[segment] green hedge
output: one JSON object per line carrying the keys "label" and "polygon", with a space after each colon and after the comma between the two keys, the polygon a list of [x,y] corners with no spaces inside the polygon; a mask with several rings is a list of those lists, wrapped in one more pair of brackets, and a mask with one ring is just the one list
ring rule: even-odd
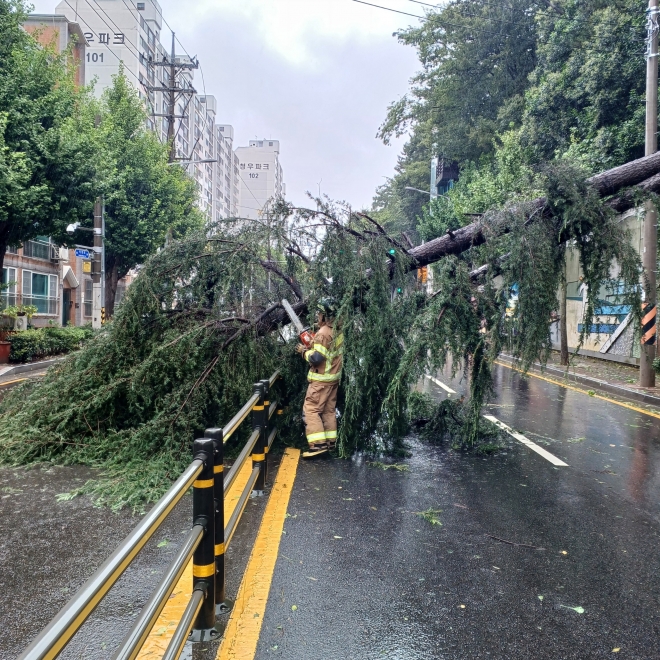
{"label": "green hedge", "polygon": [[94,333],[90,326],[83,327],[49,327],[24,331],[11,335],[8,339],[11,343],[10,362],[28,362],[50,356],[69,352],[77,349]]}

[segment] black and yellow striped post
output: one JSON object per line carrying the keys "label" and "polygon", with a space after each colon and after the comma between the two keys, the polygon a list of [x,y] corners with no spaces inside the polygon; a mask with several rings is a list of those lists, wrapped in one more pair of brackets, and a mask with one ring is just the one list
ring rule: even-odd
{"label": "black and yellow striped post", "polygon": [[193,625],[192,640],[199,641],[212,638],[218,634],[215,628],[215,576],[216,572],[215,551],[215,516],[214,489],[215,485],[214,470],[214,441],[211,437],[194,440],[194,458],[204,458],[204,467],[198,478],[193,483],[193,524],[202,524],[205,529],[204,535],[193,555],[193,589],[204,590],[205,596],[201,609]]}
{"label": "black and yellow striped post", "polygon": [[259,394],[259,398],[253,407],[252,421],[253,431],[259,430],[259,435],[254,447],[252,455],[252,468],[259,467],[260,471],[255,483],[253,492],[253,496],[261,496],[264,492],[264,473],[265,451],[265,421],[267,418],[268,412],[264,405],[265,401],[265,390],[263,382],[254,383],[254,392]]}
{"label": "black and yellow striped post", "polygon": [[230,610],[230,602],[226,600],[225,591],[225,554],[224,531],[225,526],[224,509],[224,470],[223,466],[224,456],[223,428],[210,428],[205,430],[204,434],[205,438],[211,438],[214,442],[214,497],[215,511],[214,530],[215,534],[214,551],[216,568],[215,581],[215,605],[216,615],[225,614]]}
{"label": "black and yellow striped post", "polygon": [[260,381],[262,382],[264,389],[264,425],[262,430],[262,434],[265,460],[264,460],[261,477],[263,477],[263,487],[265,488],[268,476],[268,450],[269,452],[268,442],[270,422],[269,418],[270,406],[270,379],[265,379]]}
{"label": "black and yellow striped post", "polygon": [[649,303],[642,303],[642,314],[641,341],[642,345],[654,345],[656,342],[656,305]]}

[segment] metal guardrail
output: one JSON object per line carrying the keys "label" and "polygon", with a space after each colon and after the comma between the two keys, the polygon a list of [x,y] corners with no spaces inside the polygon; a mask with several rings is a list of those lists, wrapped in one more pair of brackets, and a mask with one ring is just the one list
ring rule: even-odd
{"label": "metal guardrail", "polygon": [[[198,641],[218,639],[220,632],[216,624],[217,616],[227,614],[231,605],[225,597],[225,554],[251,493],[263,494],[267,476],[267,454],[278,430],[269,431],[269,422],[275,411],[282,413],[281,406],[270,402],[270,389],[281,375],[277,370],[271,377],[254,384],[254,394],[224,428],[206,429],[204,438],[194,440],[192,463],[99,569],[94,573],[20,656],[18,660],[48,660],[55,659],[192,485],[193,489],[193,527],[159,584],[115,654],[112,660],[134,660],[137,656],[191,558],[193,562],[193,594],[163,658],[173,660],[179,657],[187,640]],[[251,413],[253,432],[226,477],[223,469],[224,445]],[[229,522],[224,524],[224,495],[233,483],[248,457],[252,458],[252,471]]]}

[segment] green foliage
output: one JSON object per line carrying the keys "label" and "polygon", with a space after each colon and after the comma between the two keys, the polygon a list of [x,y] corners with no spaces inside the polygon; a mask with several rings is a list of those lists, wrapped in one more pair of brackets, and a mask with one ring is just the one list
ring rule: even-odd
{"label": "green foliage", "polygon": [[13,334],[8,338],[11,343],[10,361],[24,363],[54,355],[68,353],[77,349],[92,336],[93,332],[90,326],[82,327],[49,327],[38,329],[33,329]]}
{"label": "green foliage", "polygon": [[589,2],[562,0],[540,11],[537,16],[539,38],[537,50],[539,63],[531,77],[531,87],[527,90],[523,126],[523,141],[532,149],[537,160],[549,160],[557,154],[565,153],[578,160],[591,173],[623,163],[643,155],[645,115],[645,75],[644,44],[647,3],[642,0],[596,0]]}
{"label": "green foliage", "polygon": [[99,140],[103,157],[102,170],[104,177],[102,185],[106,210],[106,261],[108,314],[113,313],[116,282],[164,243],[167,235],[175,239],[204,226],[204,217],[196,206],[197,193],[196,184],[179,165],[170,165],[168,161],[169,146],[161,143],[155,133],[147,128],[147,114],[137,92],[121,69],[103,95],[99,110],[101,121]]}
{"label": "green foliage", "polygon": [[[46,376],[43,382],[11,391],[0,405],[0,464],[18,464],[39,461],[79,462],[103,468],[101,478],[82,487],[104,503],[137,507],[158,497],[189,462],[192,438],[199,429],[227,422],[250,394],[253,382],[281,369],[290,409],[283,436],[288,445],[303,441],[300,409],[305,388],[306,365],[295,350],[295,334],[278,326],[285,318],[276,308],[283,297],[305,297],[309,311],[320,297],[331,296],[339,302],[337,325],[344,334],[344,371],[340,390],[338,447],[342,457],[358,451],[402,453],[413,413],[426,412],[425,436],[458,448],[495,447],[497,432],[479,414],[492,389],[491,364],[504,345],[528,367],[533,360],[545,360],[550,347],[549,320],[556,309],[565,242],[578,249],[590,293],[609,280],[611,263],[616,261],[627,304],[641,311],[637,256],[612,211],[588,188],[582,171],[565,164],[544,169],[535,180],[547,201],[544,207],[535,202],[508,203],[483,215],[481,228],[488,238],[486,245],[444,260],[436,266],[437,292],[430,296],[418,289],[410,256],[371,219],[319,198],[316,210],[294,209],[283,203],[273,206],[273,222],[225,223],[206,233],[173,243],[146,262],[112,323]],[[469,398],[430,406],[426,398],[409,394],[421,377],[445,368],[469,376]],[[519,298],[511,317],[505,314],[514,288]],[[473,267],[488,264],[485,277],[474,279]],[[299,250],[307,241],[315,247],[313,259]],[[591,293],[586,312],[593,315],[595,299]]]}
{"label": "green foliage", "polygon": [[[393,176],[377,193],[372,208],[393,226],[417,229],[422,238],[435,236],[466,220],[461,213],[476,213],[513,199],[510,193],[521,192],[514,181],[497,181],[498,164],[491,159],[503,152],[514,156],[519,167],[565,158],[577,163],[590,174],[643,156],[645,75],[644,47],[646,3],[642,0],[554,0],[550,2],[516,1],[502,5],[485,0],[457,0],[429,13],[422,25],[396,34],[403,44],[417,47],[421,70],[412,80],[409,94],[391,106],[379,135],[386,141],[393,135],[410,134]],[[459,161],[462,179],[468,180],[459,191],[425,209],[425,197],[405,190],[406,185],[427,189],[431,157],[439,155]],[[499,145],[498,138],[513,129],[508,139],[520,143]],[[491,194],[494,202],[481,206],[485,194]]]}
{"label": "green foliage", "polygon": [[[150,258],[129,290],[114,319],[77,351],[49,370],[42,382],[10,391],[0,405],[0,463],[15,464],[45,461],[80,463],[102,468],[100,478],[85,485],[81,492],[91,492],[97,500],[115,507],[128,506],[140,508],[145,502],[155,501],[191,460],[191,446],[195,431],[227,422],[250,395],[253,383],[281,368],[294,392],[303,390],[304,367],[293,346],[270,334],[257,339],[254,326],[243,323],[240,311],[251,314],[249,293],[256,299],[264,290],[264,278],[254,277],[250,293],[244,284],[255,258],[235,244],[236,236],[218,233],[210,242],[203,234],[174,244]],[[256,237],[243,234],[247,242],[256,243]]]}
{"label": "green foliage", "polygon": [[533,170],[526,165],[527,155],[521,146],[517,131],[510,130],[498,138],[494,154],[482,157],[479,164],[467,163],[463,169],[458,183],[445,195],[439,197],[425,207],[418,221],[417,230],[422,238],[427,241],[454,230],[474,220],[473,214],[480,214],[490,209],[501,208],[507,203],[536,197],[540,194],[541,184]]}
{"label": "green foliage", "polygon": [[401,135],[411,127],[415,132],[424,134],[429,147],[437,145],[440,152],[450,159],[462,161],[478,160],[480,156],[492,150],[494,134],[521,120],[519,99],[527,87],[527,78],[534,68],[536,61],[536,30],[534,15],[542,3],[530,0],[512,0],[506,6],[481,0],[455,0],[443,7],[427,13],[425,21],[418,27],[412,27],[395,34],[401,43],[417,48],[422,69],[413,79],[410,94],[390,106],[387,118],[380,130],[381,137],[386,141],[393,135]]}
{"label": "green foliage", "polygon": [[73,67],[66,68],[68,53],[57,55],[53,48],[44,48],[22,29],[21,24],[26,15],[26,4],[21,0],[0,0],[0,267],[7,247],[39,235],[51,235],[64,230],[65,226],[84,217],[91,209],[94,156],[93,142],[88,132],[77,130],[75,115],[78,109],[87,102],[87,91],[75,89]]}

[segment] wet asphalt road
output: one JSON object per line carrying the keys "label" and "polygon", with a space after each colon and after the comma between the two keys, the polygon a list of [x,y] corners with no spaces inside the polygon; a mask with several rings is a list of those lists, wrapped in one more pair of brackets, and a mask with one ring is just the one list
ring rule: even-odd
{"label": "wet asphalt road", "polygon": [[[346,461],[319,458],[299,464],[256,657],[310,660],[460,658],[523,659],[660,658],[660,580],[658,574],[660,420],[532,378],[526,379],[503,367],[495,371],[497,394],[488,411],[570,465],[558,469],[510,437],[501,453],[487,457],[468,455],[410,440],[413,456],[403,461],[408,471],[385,470],[361,457]],[[0,471],[0,621],[0,659],[13,658],[137,522],[131,514],[95,509],[86,498],[57,503],[54,496],[80,484],[90,473],[77,468]],[[66,658],[109,658],[189,528],[190,501],[183,501],[61,657]],[[234,597],[261,515],[263,500],[250,505],[229,552],[229,596]],[[426,380],[426,389],[440,399],[445,391]],[[437,525],[417,515],[432,508]],[[439,376],[459,393],[464,384]]]}
{"label": "wet asphalt road", "polygon": [[[570,465],[559,469],[511,438],[505,451],[490,457],[467,455],[411,441],[413,457],[405,461],[410,471],[384,470],[359,458],[349,461],[315,459],[299,466],[256,657],[310,660],[391,658],[396,660],[480,658],[525,659],[660,658],[659,499],[660,420],[532,378],[526,379],[500,366],[495,373],[497,395],[488,411]],[[433,524],[417,514],[432,508],[439,524]],[[444,391],[428,381],[426,387],[440,398]],[[461,382],[450,385],[460,393]]]}
{"label": "wet asphalt road", "polygon": [[[70,501],[58,502],[55,496],[83,484],[95,474],[87,468],[53,466],[33,469],[0,469],[0,643],[0,660],[15,659],[19,654],[138,523],[140,518],[127,511],[114,513],[104,508],[95,508],[88,497],[78,497]],[[63,660],[108,660],[125,635],[171,561],[192,524],[192,495],[186,495],[60,655]],[[227,553],[227,597],[234,599],[244,571],[267,498],[257,498],[249,503]],[[216,643],[195,648],[194,660],[210,660],[215,657]]]}

